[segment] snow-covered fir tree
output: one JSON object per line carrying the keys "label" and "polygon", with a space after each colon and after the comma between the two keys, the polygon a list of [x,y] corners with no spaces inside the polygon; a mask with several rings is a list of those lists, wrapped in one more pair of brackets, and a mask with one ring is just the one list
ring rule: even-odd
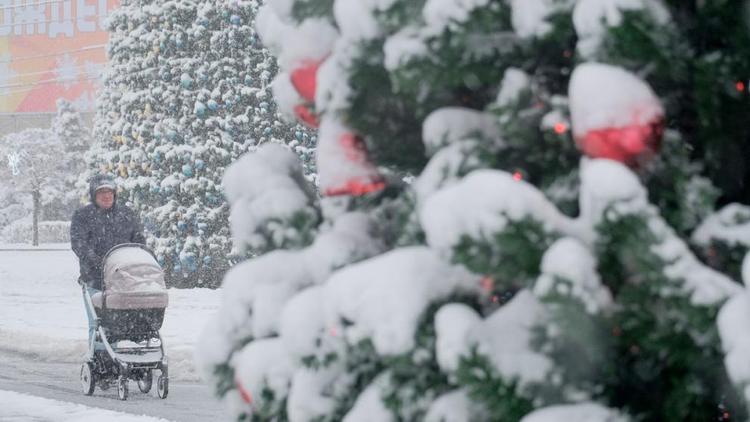
{"label": "snow-covered fir tree", "polygon": [[91,136],[88,128],[84,126],[80,114],[70,101],[61,98],[56,101],[57,113],[52,122],[51,129],[58,140],[62,143],[63,155],[60,159],[63,163],[63,172],[60,176],[63,180],[63,187],[64,197],[60,204],[56,215],[47,217],[56,220],[68,220],[77,207],[88,198],[87,192],[82,192],[77,186],[80,176],[86,173],[87,168],[85,162],[82,158],[91,146]]}
{"label": "snow-covered fir tree", "polygon": [[[278,148],[266,147],[241,159],[228,170],[224,183],[232,208],[232,228],[236,243],[270,252],[237,265],[225,276],[223,307],[206,329],[199,352],[204,369],[237,421],[547,421],[551,420],[666,421],[747,420],[750,401],[750,293],[740,278],[740,266],[750,244],[750,206],[737,203],[717,210],[717,197],[746,199],[715,187],[726,186],[712,151],[744,150],[750,141],[747,119],[750,34],[738,3],[672,0],[501,0],[479,1],[411,0],[270,0],[259,13],[258,28],[264,43],[278,56],[281,70],[273,88],[280,108],[319,128],[317,163],[322,200],[315,197],[293,155]],[[750,282],[750,258],[745,258],[744,283]]]}
{"label": "snow-covered fir tree", "polygon": [[3,159],[0,169],[0,179],[3,180],[4,191],[11,203],[4,207],[12,207],[2,212],[4,220],[21,215],[30,217],[32,229],[32,245],[38,245],[39,223],[42,219],[57,218],[60,212],[60,205],[65,199],[66,162],[62,158],[64,154],[64,146],[51,130],[34,128],[6,135],[0,141],[0,155]]}
{"label": "snow-covered fir tree", "polygon": [[281,122],[269,86],[276,71],[275,59],[263,49],[252,25],[260,2],[254,0],[154,1],[124,1],[109,19],[110,41],[108,47],[109,60],[94,129],[96,143],[90,156],[91,170],[115,173],[122,187],[121,199],[130,203],[140,212],[149,236],[149,241],[174,286],[216,286],[231,263],[232,248],[227,219],[229,213],[220,184],[225,168],[243,153],[265,143],[292,142],[299,148],[310,147],[312,140],[306,130]]}

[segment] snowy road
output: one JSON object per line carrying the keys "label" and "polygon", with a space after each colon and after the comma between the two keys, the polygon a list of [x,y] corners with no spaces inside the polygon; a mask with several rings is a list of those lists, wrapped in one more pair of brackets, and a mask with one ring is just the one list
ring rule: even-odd
{"label": "snowy road", "polygon": [[93,396],[84,396],[79,389],[78,376],[79,366],[73,363],[44,362],[19,354],[0,351],[0,390],[8,390],[61,401],[81,404],[91,407],[113,410],[125,413],[158,417],[178,422],[211,421],[223,419],[223,411],[218,402],[212,398],[209,389],[202,384],[196,383],[174,382],[170,384],[170,396],[163,401],[151,393],[147,395],[139,393],[135,384],[131,383],[131,394],[128,400],[124,402],[117,399],[116,390],[110,389],[104,393],[98,388]]}
{"label": "snowy road", "polygon": [[218,307],[219,292],[206,289],[180,290],[170,289],[170,302],[161,331],[170,361],[170,394],[166,400],[161,400],[154,395],[142,395],[133,382],[130,387],[131,395],[127,402],[118,401],[115,390],[102,392],[98,387],[93,397],[85,397],[79,388],[79,372],[85,349],[85,319],[79,288],[75,281],[78,271],[76,258],[69,249],[45,250],[4,250],[0,244],[0,390],[12,391],[67,402],[139,415],[143,414],[175,421],[212,421],[224,419],[220,404],[212,398],[209,389],[199,382],[192,356],[194,346],[204,322]]}

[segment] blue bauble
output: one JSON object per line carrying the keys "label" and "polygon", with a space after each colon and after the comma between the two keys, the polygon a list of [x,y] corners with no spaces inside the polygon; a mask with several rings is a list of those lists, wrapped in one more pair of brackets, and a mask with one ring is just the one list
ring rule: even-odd
{"label": "blue bauble", "polygon": [[182,166],[182,172],[184,176],[188,177],[192,177],[194,173],[193,174],[193,169],[191,165],[187,164],[186,164]]}
{"label": "blue bauble", "polygon": [[197,159],[195,162],[195,168],[198,170],[202,170],[205,166],[205,162],[201,159]]}
{"label": "blue bauble", "polygon": [[300,131],[296,131],[295,133],[295,137],[298,141],[302,141],[303,140],[303,136],[304,134]]}
{"label": "blue bauble", "polygon": [[264,128],[264,132],[263,130],[264,135],[270,135],[272,133],[272,129],[271,127],[268,127]]}
{"label": "blue bauble", "polygon": [[173,129],[169,129],[167,132],[167,138],[171,141],[173,142],[177,140],[178,138],[178,132]]}
{"label": "blue bauble", "polygon": [[253,79],[251,75],[249,74],[247,74],[244,79],[244,84],[250,86],[248,85],[252,85]]}
{"label": "blue bauble", "polygon": [[188,74],[187,73],[183,73],[180,78],[180,82],[182,87],[186,89],[192,88],[191,87],[193,83],[193,78]]}
{"label": "blue bauble", "polygon": [[242,18],[238,15],[231,15],[230,19],[230,23],[234,25],[240,25],[242,22]]}
{"label": "blue bauble", "polygon": [[205,265],[209,265],[212,261],[212,260],[211,256],[206,256],[203,258],[203,262]]}
{"label": "blue bauble", "polygon": [[207,109],[206,105],[199,101],[196,101],[194,108],[194,112],[198,117],[202,117],[206,115]]}
{"label": "blue bauble", "polygon": [[185,263],[195,265],[196,261],[196,259],[195,255],[190,254],[185,257]]}
{"label": "blue bauble", "polygon": [[208,109],[212,111],[216,111],[219,107],[219,105],[215,100],[211,99],[207,102]]}
{"label": "blue bauble", "polygon": [[152,194],[158,194],[160,191],[160,187],[157,185],[153,186],[152,186],[150,191],[151,191]]}
{"label": "blue bauble", "polygon": [[182,270],[182,268],[180,264],[176,264],[174,267],[174,271],[177,272],[181,272]]}
{"label": "blue bauble", "polygon": [[185,231],[187,228],[187,224],[183,221],[179,221],[177,224],[177,228],[181,231]]}

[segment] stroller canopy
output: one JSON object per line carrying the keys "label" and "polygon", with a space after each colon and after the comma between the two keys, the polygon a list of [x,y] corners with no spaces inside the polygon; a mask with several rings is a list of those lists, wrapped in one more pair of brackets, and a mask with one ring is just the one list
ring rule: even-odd
{"label": "stroller canopy", "polygon": [[139,245],[122,245],[113,250],[106,256],[103,268],[103,289],[109,293],[166,293],[164,274],[160,266],[151,253]]}

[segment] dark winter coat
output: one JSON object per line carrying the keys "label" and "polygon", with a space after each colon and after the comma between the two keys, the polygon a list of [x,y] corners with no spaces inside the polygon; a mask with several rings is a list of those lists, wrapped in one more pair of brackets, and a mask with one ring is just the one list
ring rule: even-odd
{"label": "dark winter coat", "polygon": [[79,259],[80,267],[80,280],[97,289],[101,289],[102,258],[114,246],[124,243],[133,243],[146,244],[142,226],[135,212],[126,206],[117,204],[116,198],[113,207],[105,210],[98,207],[95,203],[95,193],[94,180],[90,187],[90,199],[91,203],[77,210],[73,215],[70,229],[71,245],[72,249]]}

